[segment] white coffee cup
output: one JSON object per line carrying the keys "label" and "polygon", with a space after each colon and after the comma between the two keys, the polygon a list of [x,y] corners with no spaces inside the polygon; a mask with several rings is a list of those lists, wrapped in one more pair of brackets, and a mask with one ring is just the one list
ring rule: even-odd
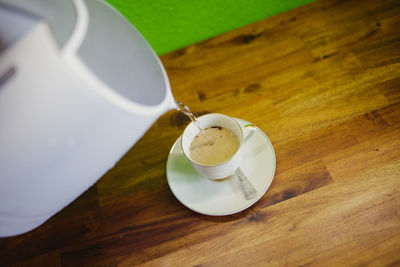
{"label": "white coffee cup", "polygon": [[200,129],[192,122],[184,130],[181,140],[181,144],[183,152],[186,157],[191,163],[192,165],[200,174],[209,179],[216,180],[223,180],[228,178],[233,175],[236,170],[240,165],[243,153],[243,147],[248,140],[255,134],[255,128],[253,124],[246,125],[242,127],[236,120],[226,115],[214,113],[202,116],[197,119],[202,129],[213,126],[219,126],[231,130],[237,137],[239,141],[239,147],[236,153],[229,159],[217,165],[206,165],[195,162],[190,156],[190,146],[195,136],[200,133]]}

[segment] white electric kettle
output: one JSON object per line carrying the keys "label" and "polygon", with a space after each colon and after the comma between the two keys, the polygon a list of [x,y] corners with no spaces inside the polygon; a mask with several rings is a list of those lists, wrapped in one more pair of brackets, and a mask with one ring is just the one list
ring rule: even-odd
{"label": "white electric kettle", "polygon": [[16,235],[34,229],[71,202],[93,184],[122,157],[162,113],[175,107],[166,73],[158,57],[137,30],[114,9],[102,1],[96,0],[0,0],[0,237]]}

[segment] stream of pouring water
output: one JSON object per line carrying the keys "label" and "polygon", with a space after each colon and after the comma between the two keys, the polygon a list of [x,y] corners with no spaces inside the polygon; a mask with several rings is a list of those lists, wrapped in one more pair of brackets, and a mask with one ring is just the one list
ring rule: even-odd
{"label": "stream of pouring water", "polygon": [[197,127],[202,133],[203,135],[204,133],[204,129],[201,127],[199,122],[196,117],[190,109],[185,105],[181,102],[176,100],[174,100],[176,104],[177,108],[176,109],[185,115],[190,118],[190,119]]}
{"label": "stream of pouring water", "polygon": [[208,135],[207,135],[194,114],[189,108],[189,107],[185,105],[181,102],[174,99],[175,102],[177,107],[176,108],[177,110],[185,115],[190,118],[191,121],[195,124],[202,134],[206,136],[208,139],[210,144],[212,144],[214,143]]}

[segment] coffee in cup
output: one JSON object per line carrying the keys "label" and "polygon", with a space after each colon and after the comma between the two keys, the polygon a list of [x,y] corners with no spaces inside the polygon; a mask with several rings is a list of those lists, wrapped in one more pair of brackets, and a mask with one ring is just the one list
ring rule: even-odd
{"label": "coffee in cup", "polygon": [[207,128],[202,132],[195,136],[191,143],[190,148],[190,156],[192,160],[200,164],[210,166],[217,165],[226,161],[232,157],[237,151],[239,149],[240,143],[237,137],[230,129],[219,126],[212,126]]}
{"label": "coffee in cup", "polygon": [[[206,178],[213,180],[222,180],[232,176],[239,166],[243,155],[243,147],[248,140],[255,134],[255,127],[252,125],[241,126],[236,120],[226,115],[213,113],[215,114],[207,114],[197,118],[200,128],[193,122],[186,127],[181,138],[181,145],[183,153],[197,171]],[[194,139],[205,138],[202,142],[198,142],[210,145],[201,150],[197,151],[197,157],[193,152],[197,143]],[[212,148],[211,143],[215,142],[221,138],[223,145]],[[202,136],[201,129],[205,129],[207,132],[206,136]],[[208,135],[212,135],[215,140],[208,140]],[[221,136],[219,133],[225,133]],[[230,137],[230,139],[224,137]]]}

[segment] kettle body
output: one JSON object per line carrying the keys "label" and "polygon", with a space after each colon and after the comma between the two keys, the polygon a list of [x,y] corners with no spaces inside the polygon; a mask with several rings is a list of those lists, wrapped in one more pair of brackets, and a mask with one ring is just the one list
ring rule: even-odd
{"label": "kettle body", "polygon": [[161,114],[175,106],[166,73],[158,57],[137,30],[109,5],[99,0],[48,1],[44,0],[0,0],[0,37],[4,40],[0,52],[0,237],[17,235],[34,229],[71,202],[93,184],[118,161],[147,130]]}

